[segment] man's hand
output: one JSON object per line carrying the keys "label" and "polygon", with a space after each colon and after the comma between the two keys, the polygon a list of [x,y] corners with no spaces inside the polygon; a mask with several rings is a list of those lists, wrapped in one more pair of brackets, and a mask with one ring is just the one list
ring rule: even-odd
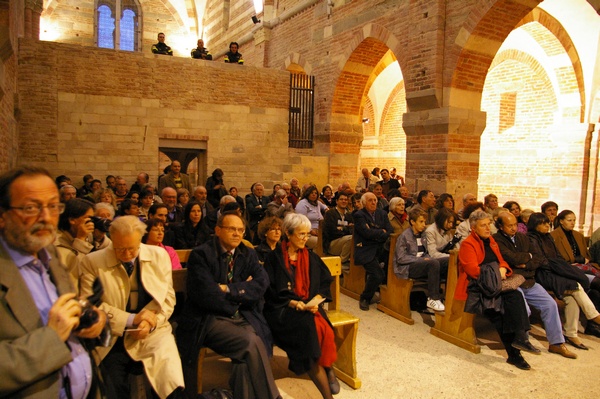
{"label": "man's hand", "polygon": [[227,293],[227,285],[225,284],[219,284],[219,287],[222,292]]}
{"label": "man's hand", "polygon": [[150,328],[148,329],[155,328],[157,323],[157,318],[155,313],[146,309],[143,309],[142,311],[137,314],[136,315],[133,321],[134,327],[135,325],[138,329],[141,324],[144,321],[148,323]]}
{"label": "man's hand", "polygon": [[55,330],[59,337],[64,342],[66,342],[70,335],[73,329],[79,325],[79,318],[81,314],[81,307],[75,299],[75,293],[61,295],[50,309],[49,312],[47,326]]}
{"label": "man's hand", "polygon": [[503,267],[500,267],[500,272],[502,281],[503,280],[507,279],[506,278],[507,269]]}
{"label": "man's hand", "polygon": [[137,340],[145,339],[149,334],[152,328],[149,323],[145,320],[143,320],[138,324],[136,328],[140,330],[138,331],[133,331],[127,333],[133,338]]}
{"label": "man's hand", "polygon": [[87,217],[85,222],[80,224],[77,228],[77,237],[75,237],[85,241],[94,231],[94,225],[91,219]]}
{"label": "man's hand", "polygon": [[81,338],[94,338],[98,337],[101,333],[106,323],[107,317],[105,312],[95,307],[92,308],[98,313],[99,317],[98,321],[88,328],[82,329],[78,331],[76,335]]}

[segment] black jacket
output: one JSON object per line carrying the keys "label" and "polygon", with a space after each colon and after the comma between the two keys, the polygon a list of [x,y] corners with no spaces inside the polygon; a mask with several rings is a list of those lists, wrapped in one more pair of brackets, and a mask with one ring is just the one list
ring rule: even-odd
{"label": "black jacket", "polygon": [[499,266],[497,262],[488,262],[480,265],[480,274],[478,278],[470,280],[467,289],[467,299],[465,303],[464,311],[470,313],[481,314],[488,309],[492,309],[501,312],[503,309],[500,294],[502,289],[501,276]]}
{"label": "black jacket", "polygon": [[[523,288],[531,288],[535,283],[535,274],[544,258],[539,254],[533,254],[530,248],[530,244],[529,240],[525,234],[517,232],[515,236],[515,243],[513,243],[510,237],[500,230],[493,236],[499,247],[502,256],[516,274],[520,274],[527,280],[520,286]],[[515,266],[524,264],[525,268],[518,268]]]}

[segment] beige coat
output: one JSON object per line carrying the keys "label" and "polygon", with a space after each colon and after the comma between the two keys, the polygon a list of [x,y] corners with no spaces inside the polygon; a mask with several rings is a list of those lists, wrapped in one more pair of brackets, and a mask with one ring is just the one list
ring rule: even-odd
{"label": "beige coat", "polygon": [[[147,292],[154,299],[144,308],[157,313],[157,325],[155,330],[142,340],[136,340],[125,332],[124,346],[132,359],[143,362],[146,374],[152,386],[161,398],[165,398],[178,387],[184,386],[181,362],[171,328],[168,320],[173,311],[175,303],[175,294],[172,283],[171,262],[168,254],[163,248],[141,244],[138,257],[142,284]],[[89,296],[92,292],[92,285],[95,277],[99,276],[104,288],[103,302],[100,307],[107,313],[113,334],[110,348],[98,348],[99,360],[103,359],[113,346],[118,336],[122,336],[130,313],[125,311],[130,291],[129,277],[121,263],[116,257],[112,243],[106,248],[89,254],[80,261],[79,268],[81,273],[80,282],[81,296]]]}

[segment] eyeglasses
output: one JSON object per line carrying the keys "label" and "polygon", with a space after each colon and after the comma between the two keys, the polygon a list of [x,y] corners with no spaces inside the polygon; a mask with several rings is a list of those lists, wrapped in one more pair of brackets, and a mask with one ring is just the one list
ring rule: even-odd
{"label": "eyeglasses", "polygon": [[243,235],[245,232],[245,228],[238,228],[231,226],[221,226],[220,228],[232,234],[235,232],[236,232],[241,235]]}
{"label": "eyeglasses", "polygon": [[295,234],[298,238],[303,239],[301,240],[308,239],[310,237],[310,233],[298,233],[296,234]]}
{"label": "eyeglasses", "polygon": [[125,248],[114,248],[115,252],[121,254],[130,253],[134,253],[138,251],[139,249],[139,247],[127,247]]}
{"label": "eyeglasses", "polygon": [[277,231],[281,232],[282,230],[281,228],[277,227],[273,228],[270,228],[269,231]]}
{"label": "eyeglasses", "polygon": [[51,215],[58,215],[63,213],[65,209],[65,204],[61,203],[53,203],[48,205],[34,204],[28,204],[22,207],[9,207],[9,209],[15,210],[19,210],[22,214],[26,216],[31,217],[39,216],[42,212],[44,208],[47,208]]}

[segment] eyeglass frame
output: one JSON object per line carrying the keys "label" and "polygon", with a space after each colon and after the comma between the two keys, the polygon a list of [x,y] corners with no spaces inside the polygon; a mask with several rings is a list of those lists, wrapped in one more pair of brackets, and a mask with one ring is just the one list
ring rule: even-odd
{"label": "eyeglass frame", "polygon": [[[59,215],[65,212],[66,204],[59,202],[49,204],[45,205],[42,205],[38,203],[32,203],[21,207],[9,206],[8,209],[11,210],[18,210],[24,215],[28,217],[39,217],[42,213],[44,208],[47,208],[50,214],[55,215]],[[26,208],[37,209],[37,213],[33,213],[25,210]]]}

